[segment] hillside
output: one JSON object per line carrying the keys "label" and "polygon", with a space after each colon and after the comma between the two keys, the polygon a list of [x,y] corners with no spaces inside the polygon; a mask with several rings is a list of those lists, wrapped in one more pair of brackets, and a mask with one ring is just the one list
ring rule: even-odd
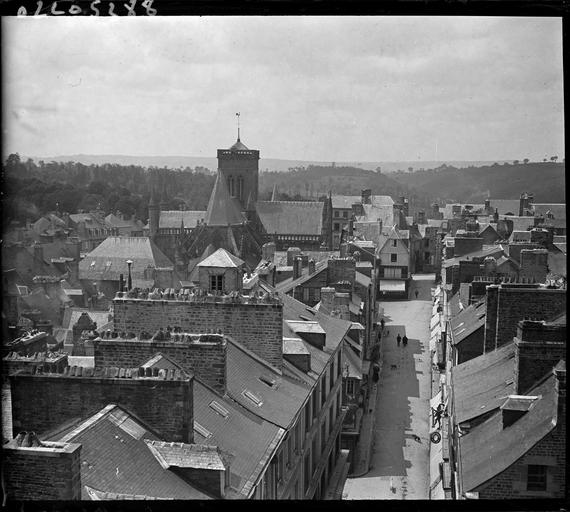
{"label": "hillside", "polygon": [[421,172],[403,173],[397,173],[390,176],[400,184],[418,191],[427,196],[441,199],[465,202],[481,202],[487,197],[506,199],[515,199],[519,197],[521,192],[533,192],[536,202],[565,202],[565,163],[536,162],[524,164],[498,164],[462,169],[448,166]]}
{"label": "hillside", "polygon": [[[217,169],[217,160],[215,150],[211,151],[212,156],[207,157],[193,156],[143,156],[121,155],[88,155],[82,154],[38,157],[34,156],[20,156],[24,162],[29,157],[37,163],[41,161],[47,162],[75,162],[87,165],[117,164],[122,166],[165,167],[173,169],[191,167],[189,168],[204,167],[213,172]],[[400,169],[406,170],[410,167],[416,169],[423,168],[427,169],[437,167],[445,162],[437,161],[391,162],[379,161],[377,162],[337,162],[335,166],[346,167],[353,167],[375,171],[379,166],[383,173],[392,173]],[[328,161],[314,161],[264,158],[262,153],[259,166],[261,172],[286,172],[293,168],[313,166],[330,166],[332,162]],[[458,161],[448,162],[447,164],[460,168],[490,164],[492,162]]]}

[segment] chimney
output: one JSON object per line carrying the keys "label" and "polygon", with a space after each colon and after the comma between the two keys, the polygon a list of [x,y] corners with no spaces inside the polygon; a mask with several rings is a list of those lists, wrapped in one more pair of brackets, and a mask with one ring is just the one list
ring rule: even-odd
{"label": "chimney", "polygon": [[293,262],[293,279],[297,279],[297,278],[301,277],[302,273],[302,267],[303,269],[302,260],[301,256],[296,256]]}
{"label": "chimney", "polygon": [[315,260],[311,258],[308,262],[309,274],[313,274],[315,271],[316,265]]}
{"label": "chimney", "polygon": [[495,212],[493,214],[493,221],[494,223],[498,223],[499,219],[498,209],[496,208],[495,207]]}
{"label": "chimney", "polygon": [[486,213],[490,213],[491,209],[490,200],[488,197],[484,202],[484,208]]}
{"label": "chimney", "polygon": [[301,249],[297,247],[289,247],[286,252],[287,256],[287,266],[292,266],[295,264],[293,263],[295,258],[300,255],[301,251]]}
{"label": "chimney", "polygon": [[542,283],[546,282],[546,278],[548,271],[548,251],[545,249],[522,249],[520,252],[520,271],[519,276],[528,279],[533,280],[538,283]]}
{"label": "chimney", "polygon": [[436,219],[437,218],[439,217],[439,204],[437,203],[433,203],[432,206],[432,212]]}
{"label": "chimney", "polygon": [[336,292],[335,288],[331,287],[321,287],[321,306],[325,309],[328,314],[333,311],[335,307],[335,296]]}
{"label": "chimney", "polygon": [[80,458],[81,444],[69,443],[41,442],[34,433],[20,432],[17,437],[2,447],[3,453],[3,475],[5,499],[12,501],[21,500],[59,500],[64,501],[81,499],[81,463]]}
{"label": "chimney", "polygon": [[266,242],[262,247],[262,259],[272,262],[273,262],[276,249],[276,246],[274,242]]}
{"label": "chimney", "polygon": [[553,370],[553,372],[557,380],[556,383],[556,388],[558,396],[558,406],[559,414],[565,413],[566,399],[566,364],[564,360],[561,360],[556,366]]}
{"label": "chimney", "polygon": [[123,274],[120,274],[119,277],[119,292],[123,292],[124,290],[124,279]]}
{"label": "chimney", "polygon": [[361,200],[362,204],[371,204],[371,189],[365,189],[361,191]]}
{"label": "chimney", "polygon": [[417,212],[417,223],[421,225],[423,225],[427,223],[426,220],[426,216],[425,211],[421,210]]}
{"label": "chimney", "polygon": [[514,370],[515,392],[519,394],[525,393],[556,366],[560,360],[566,360],[566,324],[548,324],[543,321],[522,320],[518,323],[517,334],[514,339],[515,347],[515,365]]}

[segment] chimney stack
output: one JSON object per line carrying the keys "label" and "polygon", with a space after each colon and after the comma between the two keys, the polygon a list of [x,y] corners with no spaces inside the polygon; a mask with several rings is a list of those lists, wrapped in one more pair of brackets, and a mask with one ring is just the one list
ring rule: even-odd
{"label": "chimney stack", "polygon": [[302,276],[303,261],[301,256],[296,256],[293,262],[293,279],[296,279]]}
{"label": "chimney stack", "polygon": [[262,259],[272,262],[273,262],[276,249],[276,246],[274,242],[267,242],[269,243],[265,243],[262,247]]}

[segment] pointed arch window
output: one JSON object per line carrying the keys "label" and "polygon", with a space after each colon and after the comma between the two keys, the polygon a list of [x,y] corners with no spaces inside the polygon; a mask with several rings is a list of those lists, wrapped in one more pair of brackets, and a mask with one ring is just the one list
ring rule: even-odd
{"label": "pointed arch window", "polygon": [[235,196],[234,183],[234,178],[233,176],[229,176],[228,179],[228,188],[230,196],[233,197]]}
{"label": "pointed arch window", "polygon": [[241,176],[239,176],[237,180],[237,195],[240,200],[243,200],[244,185],[243,184],[243,177]]}

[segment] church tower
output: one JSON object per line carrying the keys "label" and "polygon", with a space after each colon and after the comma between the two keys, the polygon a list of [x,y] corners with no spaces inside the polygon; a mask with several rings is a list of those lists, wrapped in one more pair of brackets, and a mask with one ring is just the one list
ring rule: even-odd
{"label": "church tower", "polygon": [[258,194],[259,162],[259,150],[249,150],[242,142],[241,143],[238,124],[238,137],[236,143],[228,149],[217,149],[218,167],[218,171],[221,176],[226,182],[227,187],[230,197],[235,197],[239,202],[241,210],[245,211],[257,202]]}

